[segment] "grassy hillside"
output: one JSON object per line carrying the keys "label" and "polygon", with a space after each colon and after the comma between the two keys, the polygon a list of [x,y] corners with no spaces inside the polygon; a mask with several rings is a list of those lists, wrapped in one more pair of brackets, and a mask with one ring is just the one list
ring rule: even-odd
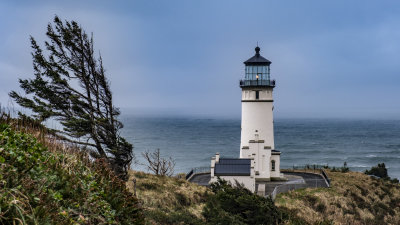
{"label": "grassy hillside", "polygon": [[147,224],[204,224],[204,219],[201,214],[203,208],[208,194],[207,188],[185,181],[187,180],[172,177],[158,176],[136,171],[129,171],[130,177],[127,185],[133,193],[133,179],[136,178],[137,182],[137,196],[140,200],[144,209]]}
{"label": "grassy hillside", "polygon": [[114,176],[102,161],[93,162],[76,148],[72,146],[63,144],[52,137],[43,130],[31,125],[27,126],[21,120],[5,120],[0,114],[0,224],[143,224],[142,212],[137,200],[126,188],[125,184]]}
{"label": "grassy hillside", "polygon": [[137,195],[143,205],[146,220],[146,224],[249,224],[275,224],[275,221],[281,221],[283,215],[279,211],[274,205],[272,200],[255,195],[248,190],[240,186],[233,188],[224,181],[220,181],[214,185],[210,189],[185,181],[187,180],[172,177],[160,176],[134,171],[130,171],[130,180],[128,184],[130,190],[133,191],[133,179],[137,179]]}
{"label": "grassy hillside", "polygon": [[[400,185],[391,183],[387,181],[372,178],[362,173],[356,172],[333,172],[327,171],[332,181],[332,188],[310,188],[297,190],[278,195],[274,203],[286,214],[284,224],[400,224]],[[128,185],[133,192],[132,178],[137,178],[137,193],[142,202],[147,224],[206,224],[201,213],[207,201],[207,195],[212,193],[205,188],[177,178],[162,177],[135,171],[130,171],[131,178]]]}
{"label": "grassy hillside", "polygon": [[345,173],[337,172],[332,172],[328,170],[328,175],[331,179],[331,188],[305,189],[293,191],[281,194],[277,196],[275,203],[280,209],[287,210],[290,214],[299,218],[307,223],[312,224],[323,221],[335,224],[400,224],[400,185],[396,184],[380,179],[376,179],[359,172],[349,172]]}

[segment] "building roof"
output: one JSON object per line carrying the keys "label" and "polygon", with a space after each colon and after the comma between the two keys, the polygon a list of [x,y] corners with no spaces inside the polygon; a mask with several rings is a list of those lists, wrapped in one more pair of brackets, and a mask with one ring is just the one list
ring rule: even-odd
{"label": "building roof", "polygon": [[271,63],[271,61],[270,61],[262,56],[261,56],[259,52],[260,52],[260,48],[257,46],[255,49],[256,53],[255,55],[243,63],[247,66],[248,65],[270,65]]}
{"label": "building roof", "polygon": [[218,163],[215,164],[215,169],[214,174],[217,176],[250,176],[251,164],[251,159],[247,159],[227,158],[221,158]]}

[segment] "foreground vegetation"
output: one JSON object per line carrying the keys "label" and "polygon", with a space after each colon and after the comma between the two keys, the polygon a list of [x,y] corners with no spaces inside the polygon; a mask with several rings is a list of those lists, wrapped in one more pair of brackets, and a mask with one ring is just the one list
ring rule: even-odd
{"label": "foreground vegetation", "polygon": [[[221,181],[208,189],[186,181],[182,178],[152,175],[142,172],[129,171],[130,180],[126,184],[116,177],[106,164],[102,160],[92,161],[77,148],[59,141],[46,132],[45,128],[29,121],[10,119],[4,121],[0,115],[0,224],[180,224],[400,224],[400,186],[395,179],[391,180],[385,176],[387,172],[382,164],[369,172],[386,177],[381,179],[357,172],[347,172],[347,170],[326,170],[331,180],[331,188],[301,189],[278,195],[274,203],[269,199],[254,195],[240,186],[234,188]],[[137,198],[133,195],[134,191],[133,179],[136,179],[136,188]]]}
{"label": "foreground vegetation", "polygon": [[62,144],[49,136],[39,129],[29,129],[18,120],[8,120],[9,125],[0,122],[0,224],[141,224],[143,220],[142,211],[138,204],[138,200],[125,188],[125,183],[118,179],[103,161],[91,162],[86,154],[82,154],[78,149],[68,145]]}
{"label": "foreground vegetation", "polygon": [[205,203],[208,192],[206,187],[199,186],[189,182],[184,179],[174,178],[176,177],[159,176],[137,171],[129,171],[130,178],[127,184],[130,191],[134,192],[133,179],[136,179],[136,189],[137,195],[140,200],[143,207],[146,220],[146,224],[202,224],[204,218],[201,213]]}
{"label": "foreground vegetation", "polygon": [[210,189],[189,182],[182,178],[151,175],[143,172],[130,171],[131,178],[128,184],[131,191],[134,191],[133,179],[136,179],[137,185],[137,194],[143,205],[146,220],[146,224],[280,224],[285,216],[274,204],[271,199],[262,197],[254,194],[241,186],[233,187],[224,181],[220,181],[212,185]]}
{"label": "foreground vegetation", "polygon": [[258,196],[247,189],[241,184],[237,183],[232,187],[227,181],[218,179],[218,182],[211,184],[211,189],[214,194],[210,195],[203,210],[203,214],[207,222],[211,224],[280,224],[285,219],[286,215],[275,206],[271,198],[266,198],[263,196]]}
{"label": "foreground vegetation", "polygon": [[[221,184],[209,189],[188,182],[183,179],[151,175],[143,172],[130,171],[129,188],[133,191],[133,179],[137,179],[137,195],[142,202],[147,224],[271,224],[259,221],[272,218],[273,224],[400,224],[400,185],[385,179],[378,179],[359,172],[343,172],[339,170],[331,171],[327,168],[326,172],[331,179],[331,188],[307,188],[284,193],[277,196],[274,205],[266,199],[246,192],[248,190],[233,189]],[[257,218],[252,212],[262,216],[262,218]],[[248,218],[255,219],[250,221]]]}
{"label": "foreground vegetation", "polygon": [[400,185],[392,182],[386,179],[378,179],[359,172],[334,172],[327,170],[328,175],[331,180],[331,188],[303,189],[281,194],[277,196],[275,203],[280,209],[286,211],[291,215],[297,217],[296,221],[301,221],[305,224],[312,224],[324,222],[330,224],[400,224]]}

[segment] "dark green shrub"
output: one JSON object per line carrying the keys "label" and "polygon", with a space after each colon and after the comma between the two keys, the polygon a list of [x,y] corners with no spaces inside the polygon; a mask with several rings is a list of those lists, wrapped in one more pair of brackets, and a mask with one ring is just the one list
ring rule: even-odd
{"label": "dark green shrub", "polygon": [[392,183],[397,184],[399,183],[399,180],[396,178],[395,178],[391,180]]}
{"label": "dark green shrub", "polygon": [[347,162],[344,162],[343,167],[341,167],[340,171],[343,173],[349,172],[349,168],[347,166]]}
{"label": "dark green shrub", "polygon": [[214,195],[209,195],[202,213],[208,224],[276,224],[281,222],[284,214],[278,210],[271,199],[256,195],[251,192],[238,183],[234,186],[232,186],[225,180],[217,179],[219,180],[211,185],[211,189]]}
{"label": "dark green shrub", "polygon": [[14,131],[4,124],[0,124],[0,224],[11,224],[16,223],[33,224],[143,224],[142,210],[138,205],[138,201],[126,188],[124,182],[117,178],[104,161],[91,162],[86,155],[75,153],[63,153],[59,151],[50,151],[30,135]]}
{"label": "dark green shrub", "polygon": [[384,163],[381,163],[376,166],[377,167],[373,167],[369,170],[367,170],[366,169],[365,174],[369,175],[373,175],[381,178],[387,178],[388,176],[387,170]]}
{"label": "dark green shrub", "polygon": [[343,167],[339,170],[343,173],[349,172],[349,168],[347,167]]}

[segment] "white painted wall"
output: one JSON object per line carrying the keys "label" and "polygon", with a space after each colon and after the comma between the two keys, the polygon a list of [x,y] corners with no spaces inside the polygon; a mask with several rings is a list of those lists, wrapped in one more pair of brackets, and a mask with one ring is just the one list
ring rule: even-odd
{"label": "white painted wall", "polygon": [[[280,177],[280,155],[271,155],[271,161],[274,160],[275,160],[275,171],[271,171],[271,177]],[[271,165],[271,162],[270,163]]]}
{"label": "white painted wall", "polygon": [[[221,179],[228,181],[233,185],[234,185],[236,184],[235,180],[236,180],[241,184],[242,184],[248,189],[252,192],[256,191],[255,190],[255,181],[254,177],[248,176],[220,176]],[[212,183],[217,181],[217,177],[216,176],[211,178],[210,183]]]}
{"label": "white painted wall", "polygon": [[[220,178],[230,182],[230,183],[234,185],[236,184],[235,180],[236,180],[241,184],[242,184],[248,189],[253,192],[255,191],[255,160],[253,159],[251,160],[250,171],[250,176],[219,176]],[[218,176],[215,176],[215,164],[218,163],[219,159],[219,153],[217,153],[216,156],[212,157],[211,162],[211,178],[209,182],[209,184],[210,184],[217,181]]]}
{"label": "white painted wall", "polygon": [[254,162],[255,178],[259,180],[268,180],[271,176],[270,172],[270,168],[271,150],[269,149],[265,149],[264,146],[265,143],[256,142],[256,143],[248,143],[249,149],[242,149],[242,153],[240,157],[241,158],[254,158]]}
{"label": "white painted wall", "polygon": [[241,148],[248,145],[249,140],[254,140],[256,134],[258,134],[259,140],[264,140],[266,146],[271,146],[271,149],[274,149],[273,116],[272,110],[273,104],[272,102],[242,102],[242,108],[241,143]]}
{"label": "white painted wall", "polygon": [[256,100],[256,92],[254,91],[258,90],[259,92],[259,100],[273,100],[273,97],[272,92],[273,94],[272,88],[256,88],[252,89],[242,89],[242,100]]}
{"label": "white painted wall", "polygon": [[[262,102],[262,100],[272,100],[272,88],[266,88],[268,89],[259,90],[260,92],[259,101],[256,101],[255,96],[255,90],[258,89],[250,90],[246,89],[242,90],[242,108],[241,131],[241,136],[240,155],[242,155],[241,151],[243,146],[248,146],[249,141],[254,139],[256,134],[258,134],[258,140],[264,140],[266,146],[270,146],[274,150],[274,139],[273,116],[273,102]],[[253,102],[244,102],[246,101],[255,101]]]}
{"label": "white painted wall", "polygon": [[[271,171],[271,150],[275,148],[274,143],[273,111],[273,89],[269,87],[267,88],[262,88],[242,89],[242,110],[241,133],[240,158],[249,158],[253,157],[255,161],[256,180],[268,180],[272,176]],[[256,91],[259,91],[259,99],[256,99]],[[279,161],[276,164],[276,170],[279,170]]]}

